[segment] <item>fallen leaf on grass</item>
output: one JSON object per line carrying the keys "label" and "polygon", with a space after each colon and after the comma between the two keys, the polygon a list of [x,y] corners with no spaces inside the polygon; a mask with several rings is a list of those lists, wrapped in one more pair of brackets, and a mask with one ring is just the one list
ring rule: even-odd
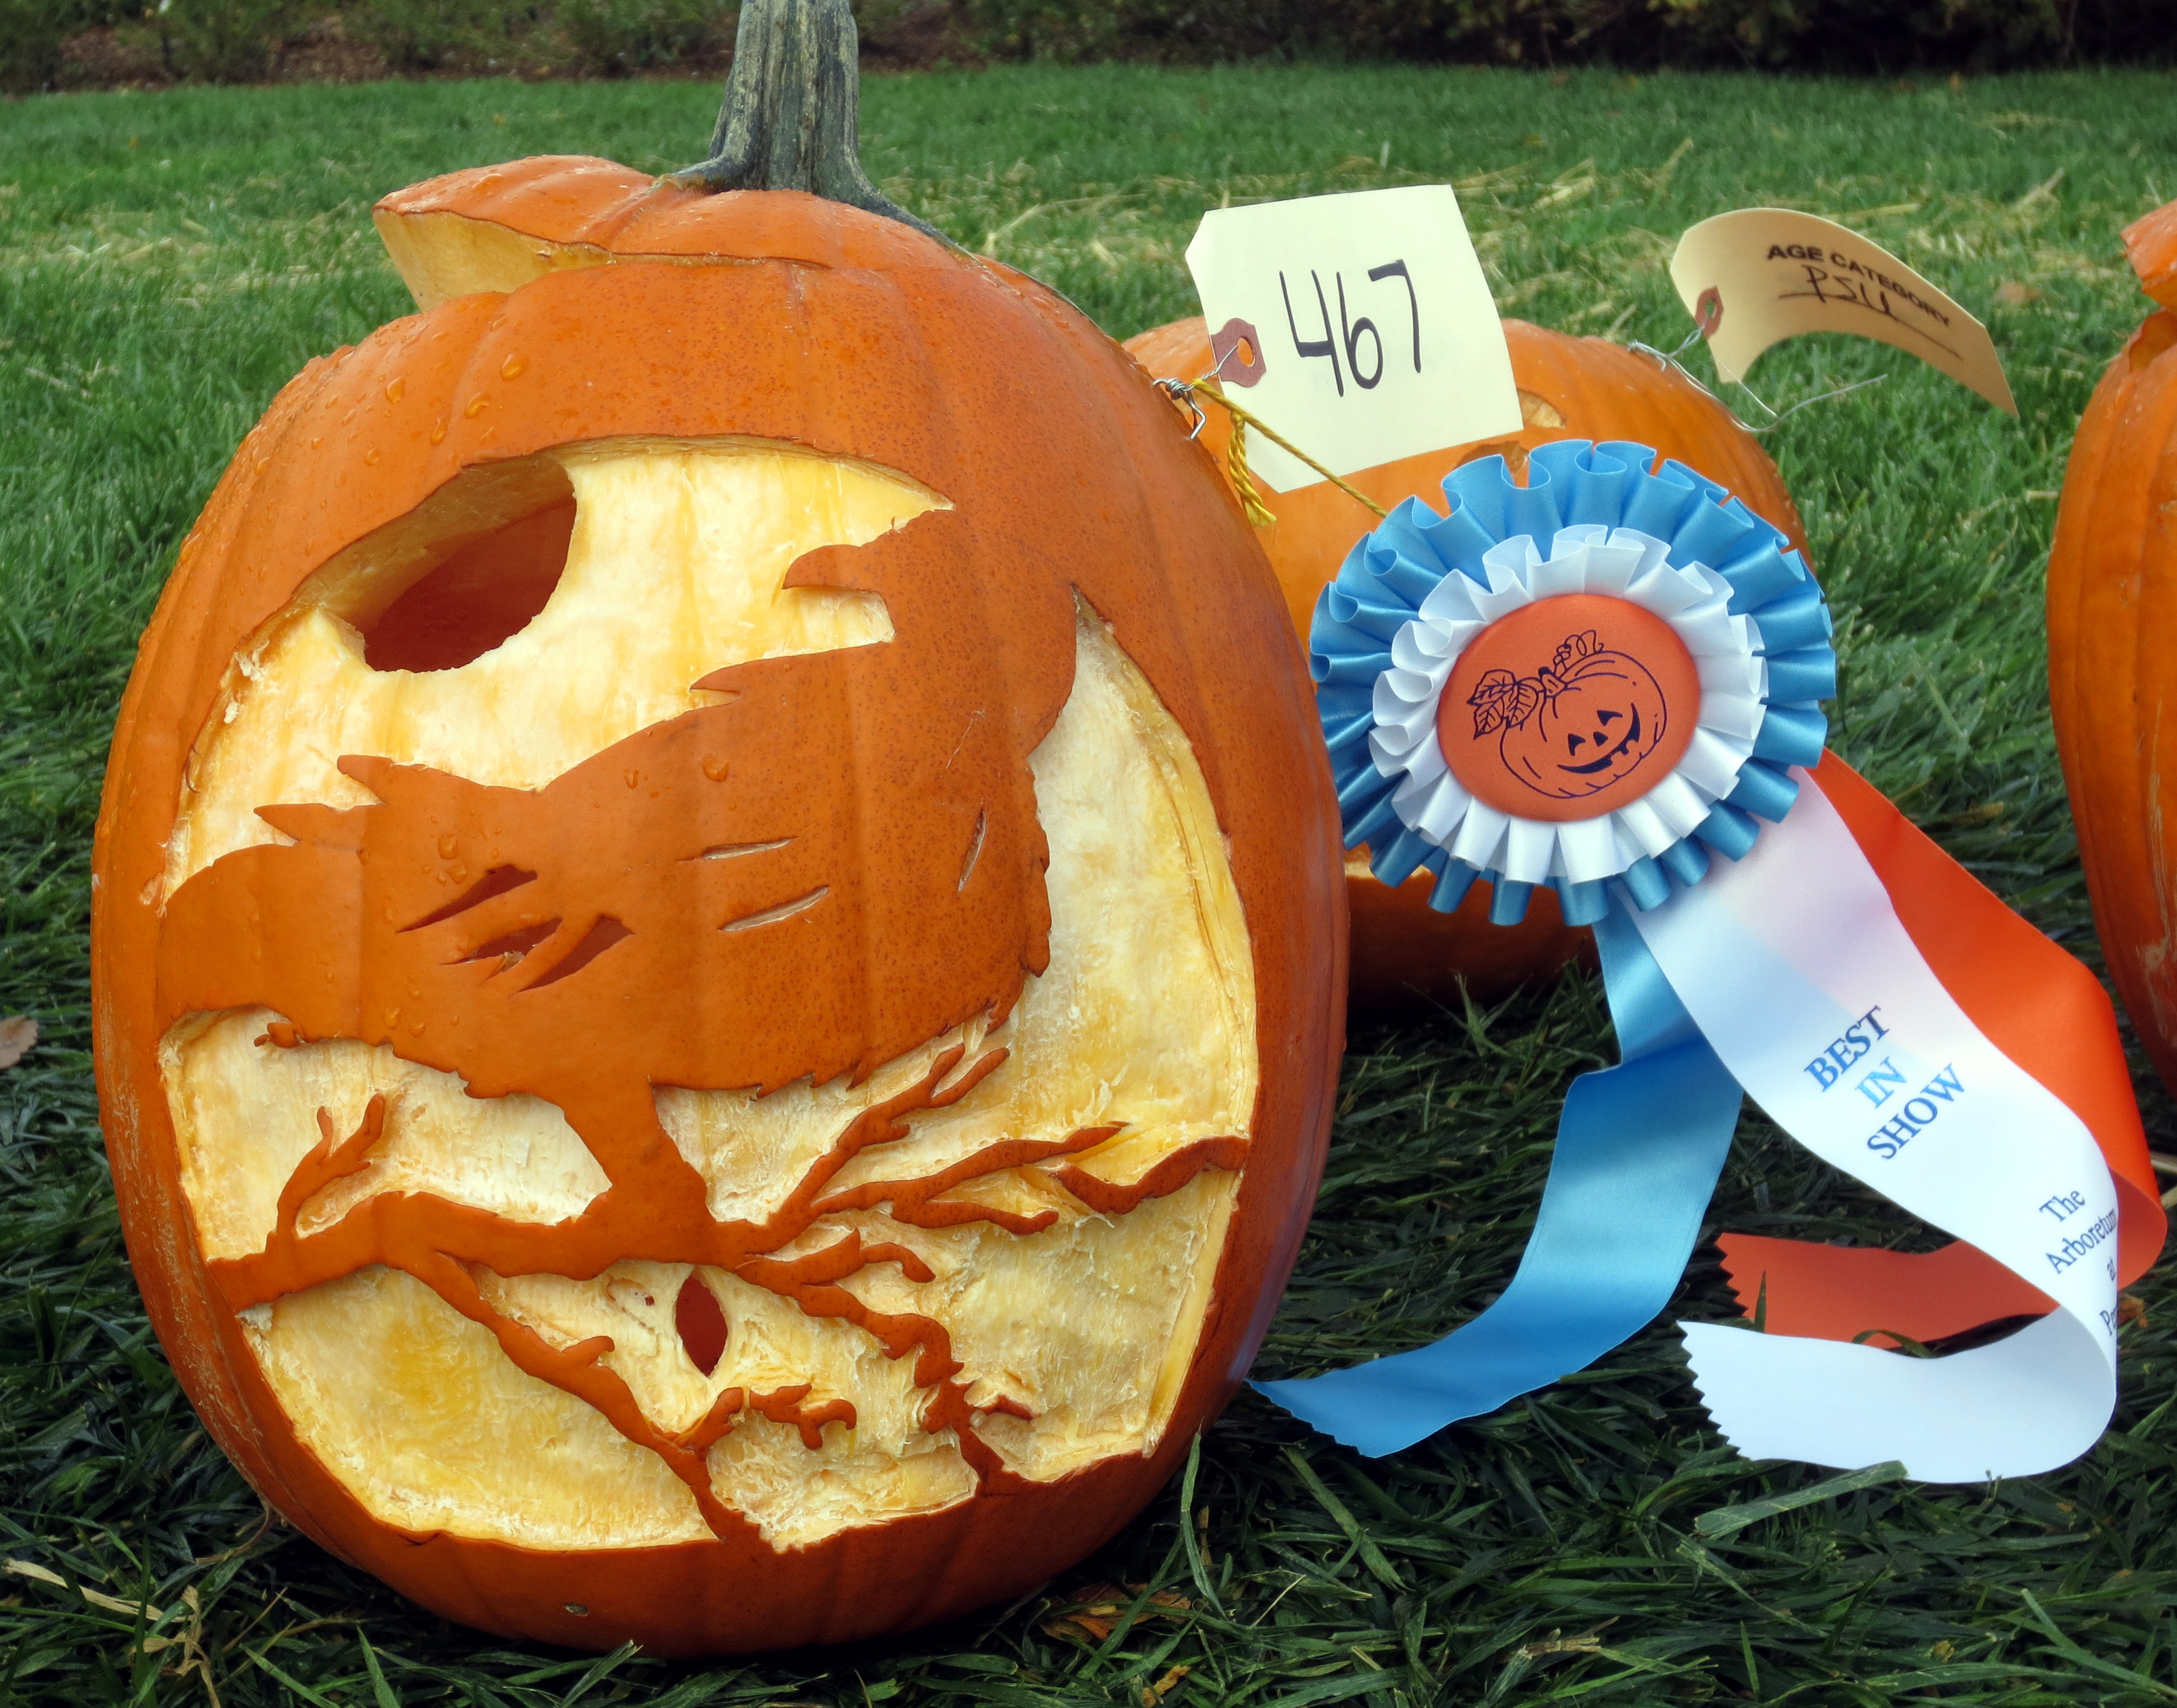
{"label": "fallen leaf on grass", "polygon": [[[1099,1644],[1106,1640],[1141,1591],[1142,1586],[1122,1587],[1105,1581],[1083,1586],[1068,1600],[1062,1613],[1042,1624],[1044,1631],[1052,1637]],[[1158,1591],[1148,1597],[1137,1622],[1154,1618],[1172,1618],[1192,1610],[1190,1601],[1169,1591]]]}
{"label": "fallen leaf on grass", "polygon": [[[87,1603],[105,1610],[142,1618],[155,1626],[165,1618],[165,1613],[156,1606],[117,1598],[79,1585],[77,1591]],[[68,1589],[68,1580],[57,1573],[31,1562],[11,1558],[0,1563],[0,1573]]]}
{"label": "fallen leaf on grass", "polygon": [[0,1071],[13,1067],[36,1045],[40,1029],[34,1019],[18,1016],[0,1020]]}
{"label": "fallen leaf on grass", "polygon": [[1999,285],[1994,292],[1995,300],[2003,306],[2015,308],[2026,306],[2041,299],[2044,293],[2037,287],[2017,281],[2006,281]]}
{"label": "fallen leaf on grass", "polygon": [[1547,1640],[1525,1644],[1518,1652],[1519,1657],[1530,1661],[1556,1654],[1586,1654],[1601,1652],[1600,1634],[1618,1620],[1613,1617],[1591,1627],[1586,1632],[1570,1639],[1562,1638],[1561,1628],[1552,1629]]}

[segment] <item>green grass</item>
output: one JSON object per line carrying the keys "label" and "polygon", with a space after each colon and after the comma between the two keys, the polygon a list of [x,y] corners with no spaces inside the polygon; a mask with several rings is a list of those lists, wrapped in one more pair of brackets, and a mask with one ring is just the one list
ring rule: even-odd
{"label": "green grass", "polygon": [[[364,218],[375,195],[425,174],[538,150],[592,151],[662,169],[698,153],[715,97],[687,85],[487,84],[41,98],[0,109],[0,1012],[35,1014],[46,1041],[0,1083],[0,1550],[121,1602],[154,1602],[188,1642],[145,1653],[134,1618],[35,1580],[0,1578],[0,1702],[107,1703],[341,1704],[1121,1704],[1186,1665],[1176,1708],[1622,1701],[2148,1703],[2177,1698],[2177,1286],[2142,1284],[2114,1429],[2087,1460],[2054,1476],[1979,1490],[1880,1484],[1820,1497],[1711,1541],[1694,1536],[1700,1514],[1820,1485],[1821,1471],[1738,1460],[1705,1424],[1667,1318],[1593,1371],[1385,1461],[1361,1461],[1247,1397],[1206,1436],[1193,1494],[1199,1564],[1179,1544],[1187,1511],[1170,1490],[1103,1553],[1019,1606],[879,1645],[707,1668],[513,1648],[435,1621],[276,1525],[204,1438],[150,1334],[120,1247],[87,1065],[86,866],[104,745],[138,632],[181,537],[240,434],[294,368],[406,308]],[[1838,746],[1990,884],[2083,955],[2096,952],[2045,711],[2040,577],[2071,428],[2099,368],[2142,313],[2115,233],[2177,190],[2177,101],[2167,78],[2081,74],[1942,86],[1307,68],[1188,73],[1031,69],[873,81],[866,96],[866,159],[890,193],[956,233],[1047,277],[1120,336],[1193,308],[1180,255],[1200,211],[1225,199],[1454,177],[1506,309],[1557,326],[1675,346],[1685,325],[1659,263],[1688,223],[1734,206],[1780,201],[1841,217],[1894,247],[1993,322],[2023,410],[2015,422],[1885,347],[1813,339],[1772,352],[1754,378],[1779,404],[1881,373],[1882,385],[1799,413],[1771,437],[1841,622]],[[1402,1029],[1356,1031],[1322,1207],[1260,1368],[1301,1372],[1433,1339],[1492,1297],[1526,1233],[1567,1079],[1612,1056],[1597,989],[1576,977],[1487,1014],[1422,1013]],[[1750,1119],[1715,1205],[1713,1227],[1888,1243],[1925,1233]],[[1178,1596],[1095,1647],[1048,1629],[1075,1590],[1104,1580]],[[1672,1314],[1728,1313],[1713,1258],[1700,1257]],[[2177,1146],[2167,1101],[2147,1089],[2151,1130]],[[2041,292],[2023,307],[1990,306],[2006,281]]]}

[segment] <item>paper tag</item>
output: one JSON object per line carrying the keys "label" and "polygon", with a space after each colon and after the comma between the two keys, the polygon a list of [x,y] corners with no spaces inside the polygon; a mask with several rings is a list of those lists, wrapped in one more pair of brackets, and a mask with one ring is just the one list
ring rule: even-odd
{"label": "paper tag", "polygon": [[1877,244],[1826,219],[1789,210],[1750,208],[1710,218],[1685,232],[1669,268],[1678,293],[1706,336],[1721,378],[1738,381],[1764,351],[1785,338],[1814,331],[1841,331],[1877,339],[1917,356],[2015,416],[2018,409],[1987,328],[1943,292]]}
{"label": "paper tag", "polygon": [[[1220,357],[1219,382],[1249,386],[1247,407],[1339,476],[1428,451],[1520,432],[1523,421],[1502,325],[1451,187],[1437,184],[1323,196],[1209,212],[1186,254]],[[1258,436],[1247,447],[1252,472],[1279,492],[1319,483],[1321,475]]]}

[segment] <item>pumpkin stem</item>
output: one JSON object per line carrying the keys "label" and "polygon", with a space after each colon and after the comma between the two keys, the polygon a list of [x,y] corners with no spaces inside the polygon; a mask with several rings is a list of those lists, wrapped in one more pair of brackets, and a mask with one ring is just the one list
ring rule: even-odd
{"label": "pumpkin stem", "polygon": [[945,235],[892,202],[872,186],[859,162],[858,32],[847,0],[745,0],[739,14],[734,54],[708,159],[669,176],[675,184],[715,192],[742,189],[804,191],[895,220],[943,240]]}

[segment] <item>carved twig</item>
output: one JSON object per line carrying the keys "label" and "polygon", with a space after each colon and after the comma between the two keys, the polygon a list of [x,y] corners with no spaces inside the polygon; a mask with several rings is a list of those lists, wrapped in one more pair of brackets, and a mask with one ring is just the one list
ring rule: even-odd
{"label": "carved twig", "polygon": [[[970,1405],[967,1385],[958,1379],[962,1367],[952,1353],[948,1332],[941,1323],[919,1313],[878,1312],[839,1284],[874,1262],[885,1261],[903,1247],[862,1244],[858,1233],[850,1232],[843,1241],[793,1261],[753,1260],[740,1269],[743,1278],[793,1301],[806,1315],[846,1320],[870,1335],[892,1359],[917,1353],[913,1378],[915,1386],[936,1390],[921,1413],[922,1427],[931,1435],[952,1429],[959,1450],[985,1488],[997,1492],[1024,1486],[973,1429],[979,1415],[996,1411],[1027,1420],[1034,1414],[1003,1394],[985,1405]],[[905,1270],[911,1280],[929,1280],[932,1273],[917,1259]]]}
{"label": "carved twig", "polygon": [[889,1203],[892,1219],[911,1225],[932,1229],[983,1220],[1023,1237],[1043,1231],[1059,1220],[1056,1209],[1025,1215],[968,1200],[941,1201],[942,1192],[969,1181],[1034,1164],[1053,1155],[1076,1153],[1099,1144],[1121,1130],[1117,1125],[1082,1129],[1058,1141],[1011,1140],[993,1144],[927,1177],[870,1182],[826,1196],[816,1205],[819,1214]]}
{"label": "carved twig", "polygon": [[821,1447],[821,1428],[826,1423],[837,1421],[853,1427],[856,1421],[855,1407],[842,1398],[809,1405],[805,1403],[813,1384],[803,1383],[753,1396],[750,1406],[773,1422],[796,1426],[805,1447],[813,1452]]}
{"label": "carved twig", "polygon": [[[516,1221],[428,1192],[379,1193],[329,1225],[303,1236],[284,1213],[261,1252],[241,1258],[216,1260],[209,1266],[231,1307],[239,1310],[341,1277],[373,1263],[400,1263],[394,1250],[445,1253],[505,1275],[548,1272],[583,1280],[629,1258],[734,1268],[748,1257],[773,1252],[799,1237],[824,1213],[817,1206],[825,1186],[863,1149],[908,1136],[903,1115],[956,1104],[1007,1058],[1002,1047],[987,1050],[947,1084],[966,1050],[958,1045],[940,1053],[922,1078],[855,1117],[775,1212],[761,1222],[715,1220],[708,1210],[703,1182],[651,1117],[652,1135],[647,1147],[630,1144],[623,1132],[607,1137],[586,1114],[575,1123],[592,1153],[630,1154],[646,1148],[668,1155],[674,1165],[614,1186],[576,1216],[547,1227]],[[304,1159],[281,1202],[300,1204],[330,1180],[323,1143]],[[381,1099],[364,1117],[374,1143],[385,1118]]]}
{"label": "carved twig", "polygon": [[[932,1433],[949,1429],[985,1487],[1019,1486],[974,1427],[992,1411],[1025,1419],[1034,1414],[1009,1395],[972,1405],[945,1326],[921,1312],[878,1311],[843,1284],[873,1264],[892,1263],[918,1285],[935,1279],[930,1265],[908,1246],[847,1230],[838,1241],[788,1259],[775,1255],[831,1216],[862,1211],[926,1229],[983,1220],[1018,1236],[1039,1232],[1057,1219],[1056,1210],[1029,1215],[943,1195],[976,1179],[1089,1149],[1121,1129],[1086,1127],[1056,1141],[1001,1139],[927,1175],[827,1190],[840,1171],[867,1149],[910,1136],[906,1116],[957,1105],[1007,1059],[1004,1048],[986,1049],[963,1068],[964,1045],[941,1050],[917,1081],[854,1116],[773,1213],[761,1221],[718,1221],[709,1214],[702,1179],[690,1169],[614,1186],[577,1216],[552,1225],[523,1224],[428,1193],[385,1192],[362,1200],[328,1227],[303,1236],[296,1221],[314,1194],[363,1168],[385,1132],[390,1105],[374,1095],[354,1132],[341,1138],[326,1111],[318,1113],[322,1139],[299,1163],[281,1194],[275,1227],[261,1252],[210,1265],[230,1303],[239,1310],[380,1263],[412,1275],[464,1316],[486,1328],[516,1367],[591,1405],[625,1438],[657,1454],[690,1488],[714,1533],[745,1533],[751,1525],[712,1492],[707,1450],[750,1411],[794,1427],[808,1449],[819,1449],[827,1423],[855,1424],[856,1410],[844,1397],[812,1400],[807,1382],[760,1393],[728,1387],[692,1428],[671,1432],[647,1418],[625,1381],[603,1361],[614,1342],[600,1335],[562,1348],[486,1301],[477,1274],[551,1274],[583,1280],[630,1258],[724,1269],[816,1317],[852,1323],[894,1360],[913,1355],[914,1386],[930,1390],[920,1422]],[[1206,1167],[1237,1168],[1245,1156],[1244,1139],[1202,1139],[1164,1159],[1130,1187],[1114,1186],[1067,1164],[1048,1172],[1094,1213],[1116,1216],[1176,1189]],[[594,1153],[599,1149],[587,1118],[575,1123]]]}
{"label": "carved twig", "polygon": [[388,1109],[387,1098],[381,1093],[370,1096],[357,1128],[344,1138],[338,1138],[329,1111],[321,1105],[315,1113],[321,1141],[301,1160],[280,1194],[276,1212],[276,1226],[292,1239],[297,1237],[297,1222],[308,1199],[336,1181],[362,1171],[368,1164],[368,1153],[383,1136]]}
{"label": "carved twig", "polygon": [[1244,1165],[1248,1141],[1235,1135],[1197,1140],[1160,1159],[1138,1180],[1128,1185],[1117,1185],[1067,1164],[1047,1171],[1058,1184],[1094,1212],[1110,1217],[1129,1214],[1147,1199],[1168,1196],[1190,1182],[1207,1167],[1236,1172]]}
{"label": "carved twig", "polygon": [[490,1331],[516,1367],[590,1405],[626,1438],[652,1451],[690,1488],[707,1525],[719,1536],[756,1532],[751,1522],[718,1500],[712,1487],[706,1449],[728,1427],[738,1406],[721,1418],[717,1401],[693,1436],[716,1424],[716,1432],[698,1446],[689,1438],[669,1433],[649,1421],[623,1378],[600,1361],[615,1345],[609,1336],[594,1336],[565,1347],[555,1347],[540,1334],[489,1305],[468,1269],[444,1254],[434,1254],[400,1264],[457,1311]]}

